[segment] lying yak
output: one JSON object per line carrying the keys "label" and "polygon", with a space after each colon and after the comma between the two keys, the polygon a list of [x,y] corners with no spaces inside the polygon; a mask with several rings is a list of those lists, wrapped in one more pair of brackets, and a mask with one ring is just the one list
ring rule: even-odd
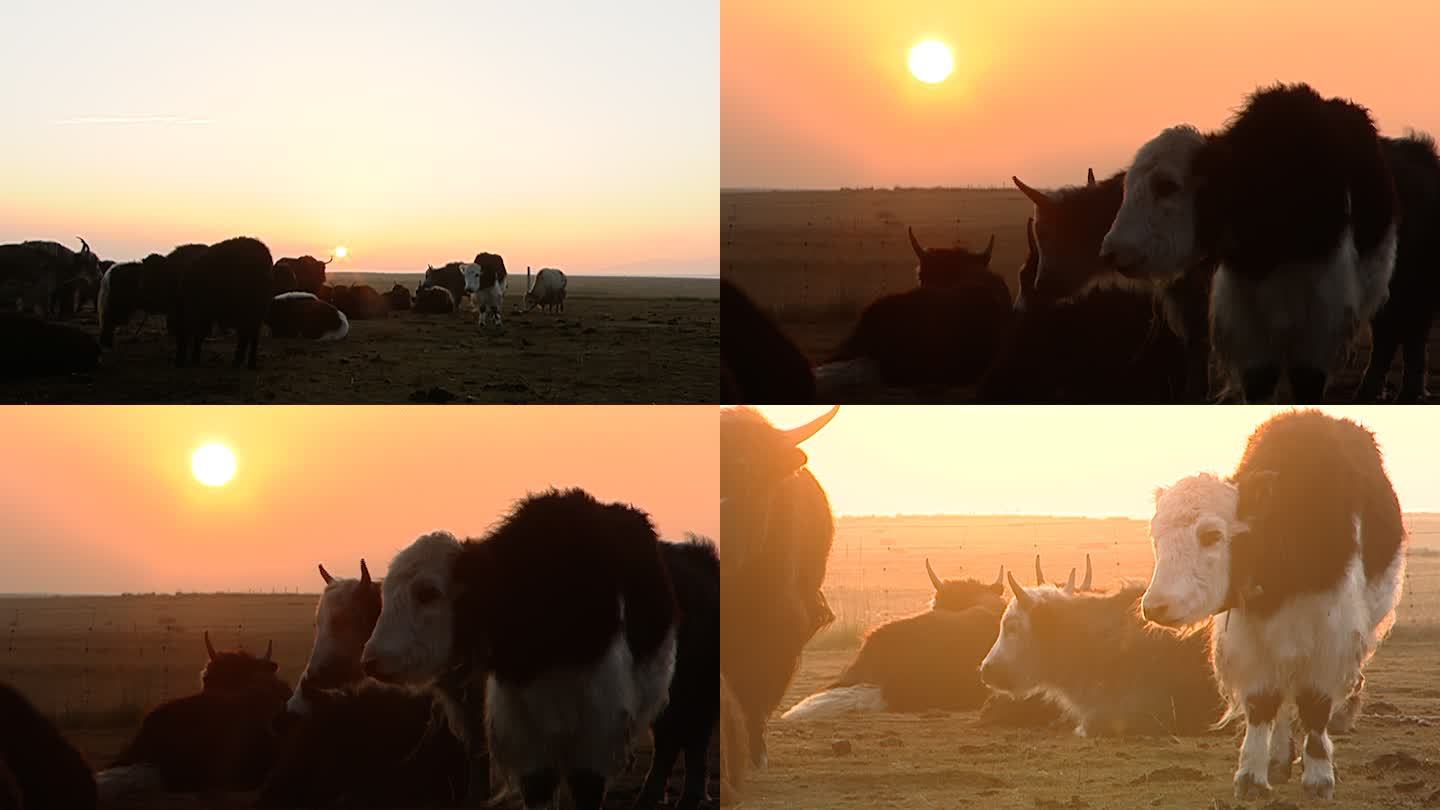
{"label": "lying yak", "polygon": [[275,338],[299,337],[312,340],[331,341],[346,338],[349,330],[349,320],[345,313],[309,292],[289,292],[274,296],[265,320]]}

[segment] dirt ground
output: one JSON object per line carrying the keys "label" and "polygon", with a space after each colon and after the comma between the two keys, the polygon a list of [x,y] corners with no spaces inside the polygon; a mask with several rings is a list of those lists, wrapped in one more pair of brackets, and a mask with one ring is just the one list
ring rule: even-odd
{"label": "dirt ground", "polygon": [[[0,597],[0,680],[14,685],[57,723],[94,766],[102,767],[117,755],[138,727],[146,707],[200,690],[199,673],[206,660],[202,631],[208,629],[217,649],[241,647],[261,654],[270,640],[281,678],[294,685],[310,653],[317,594],[228,594],[224,595],[136,595],[112,597]],[[121,808],[163,807],[172,810],[253,807],[256,793],[203,797],[186,794],[135,796],[111,806]],[[651,758],[648,740],[637,749],[633,764],[613,786],[606,807],[628,808],[638,791]],[[718,738],[711,757],[711,796],[718,796]],[[671,798],[678,797],[683,778],[683,764],[678,762],[672,777]]]}
{"label": "dirt ground", "polygon": [[[824,362],[844,340],[866,305],[881,296],[914,288],[917,262],[905,231],[911,225],[923,246],[942,247],[959,244],[980,250],[993,232],[996,243],[990,266],[1016,292],[1019,272],[1027,253],[1024,225],[1034,206],[1015,188],[806,191],[728,191],[721,194],[721,265],[723,277],[739,286],[771,313],[783,330],[816,365]],[[847,402],[974,401],[974,387],[941,390],[861,389],[844,391]],[[1362,337],[1347,365],[1332,383],[1331,396],[1337,402],[1348,401],[1362,374],[1369,349],[1368,335]],[[1440,332],[1432,333],[1429,361],[1432,375],[1440,371]],[[1398,385],[1398,366],[1391,370],[1393,384]]]}
{"label": "dirt ground", "polygon": [[[396,312],[381,320],[352,320],[348,338],[332,343],[261,336],[259,371],[230,368],[234,337],[211,337],[204,345],[201,368],[173,368],[174,343],[166,335],[162,318],[151,318],[137,335],[138,320],[118,334],[116,349],[103,355],[101,367],[94,373],[0,384],[0,402],[49,403],[387,403],[425,402],[536,403],[712,403],[718,401],[719,347],[718,281],[710,279],[592,277],[573,276],[564,314],[513,314],[522,301],[523,283],[512,286],[504,308],[505,327],[478,327],[474,310],[446,316]],[[414,290],[417,274],[329,273],[333,283],[368,283],[383,292],[398,282]],[[71,322],[98,335],[95,313],[88,308]]]}
{"label": "dirt ground", "polygon": [[[977,712],[857,715],[842,721],[772,721],[768,738],[770,765],[747,783],[745,808],[1041,808],[1233,808],[1231,781],[1238,749],[1238,731],[1195,738],[1086,739],[1061,730],[1009,730],[977,726]],[[840,519],[824,588],[838,621],[811,643],[781,711],[822,688],[852,659],[864,630],[892,618],[925,609],[931,593],[923,562],[928,556],[942,577],[972,576],[991,582],[1002,562],[1024,582],[1033,581],[1033,554],[1041,551],[1047,579],[1060,580],[1090,552],[1097,586],[1112,586],[1118,578],[1147,579],[1152,562],[1143,521],[1010,517]],[[1367,669],[1366,711],[1352,735],[1336,736],[1337,808],[1440,806],[1440,690],[1434,675],[1440,668],[1440,515],[1411,515],[1406,519],[1413,538],[1406,587],[1396,627]],[[1297,778],[1254,807],[1293,808],[1306,804]],[[840,741],[849,742],[849,753],[836,753]]]}

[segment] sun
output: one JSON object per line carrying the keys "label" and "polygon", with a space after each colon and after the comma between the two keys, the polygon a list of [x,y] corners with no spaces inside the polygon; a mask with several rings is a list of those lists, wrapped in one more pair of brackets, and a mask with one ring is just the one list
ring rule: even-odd
{"label": "sun", "polygon": [[951,50],[944,44],[935,40],[925,40],[913,46],[909,53],[908,65],[912,74],[920,81],[929,84],[937,84],[944,81],[953,72],[954,62]]}
{"label": "sun", "polygon": [[348,249],[344,246],[338,246],[334,248],[333,255],[338,259],[343,259],[347,257],[348,253]]}
{"label": "sun", "polygon": [[199,447],[192,456],[192,473],[199,482],[209,487],[221,487],[232,479],[236,471],[237,465],[235,456],[231,450],[222,444],[212,443]]}

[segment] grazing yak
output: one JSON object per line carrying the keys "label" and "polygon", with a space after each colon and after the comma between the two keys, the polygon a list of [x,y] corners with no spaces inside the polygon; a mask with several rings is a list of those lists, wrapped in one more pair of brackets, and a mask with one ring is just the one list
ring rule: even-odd
{"label": "grazing yak", "polygon": [[1238,386],[1247,402],[1271,401],[1285,378],[1296,401],[1319,402],[1324,395],[1331,366],[1343,355],[1359,321],[1371,319],[1385,301],[1395,262],[1398,210],[1393,179],[1369,111],[1349,101],[1323,98],[1306,84],[1269,86],[1254,93],[1225,129],[1208,136],[1187,125],[1168,129],[1140,148],[1125,178],[1124,202],[1102,244],[1102,262],[1133,278],[1175,278],[1206,262],[1217,262],[1211,292],[1211,339],[1230,386]]}
{"label": "grazing yak", "polygon": [[730,389],[723,398],[724,402],[734,404],[800,404],[814,402],[816,395],[814,375],[809,361],[770,318],[738,287],[723,277],[720,283],[721,348],[726,384]]}
{"label": "grazing yak", "polygon": [[727,550],[722,556],[722,672],[743,711],[752,763],[762,767],[768,762],[764,736],[768,720],[780,703],[799,666],[802,650],[815,634],[835,620],[821,589],[834,534],[833,518],[824,490],[806,466],[807,456],[798,446],[824,427],[838,413],[838,407],[799,427],[779,431],[752,408],[722,408],[720,426],[721,466],[721,519]]}
{"label": "grazing yak", "polygon": [[1025,589],[1009,576],[1015,598],[1005,610],[992,648],[984,655],[979,673],[986,686],[1019,699],[1039,694],[1059,705],[1076,724],[1077,733],[1083,736],[1142,734],[1201,734],[1209,731],[1221,714],[1221,703],[1207,660],[1207,641],[1201,632],[1182,636],[1145,624],[1136,609],[1144,588],[1127,585],[1115,592],[1098,594],[1046,585]]}
{"label": "grazing yak", "polygon": [[242,652],[216,654],[206,634],[208,659],[200,693],[164,702],[147,712],[137,733],[107,769],[96,775],[101,795],[110,798],[138,789],[161,789],[174,792],[190,792],[215,789],[246,790],[258,788],[275,760],[278,741],[272,730],[272,720],[282,712],[292,690],[276,675],[277,666],[268,656],[259,659]]}
{"label": "grazing yak", "polygon": [[298,258],[290,257],[279,259],[274,266],[277,279],[286,272],[295,285],[286,291],[298,290],[320,295],[321,289],[326,283],[326,267],[333,261],[333,257],[323,262],[311,256],[306,255]]}
{"label": "grazing yak", "polygon": [[469,263],[461,266],[465,292],[470,295],[477,309],[477,323],[482,326],[486,324],[489,315],[493,314],[496,327],[503,325],[501,313],[506,289],[506,272],[502,263],[491,262],[487,264]]}
{"label": "grazing yak", "polygon": [[963,710],[979,708],[990,694],[978,677],[978,665],[995,640],[1000,612],[1004,609],[1002,576],[988,584],[973,580],[939,580],[927,559],[926,568],[935,591],[931,609],[885,623],[869,631],[854,661],[824,690],[806,698],[781,716],[784,721],[832,719],[856,712],[889,712],[906,713],[933,710]]}
{"label": "grazing yak", "polygon": [[422,286],[416,291],[413,307],[415,312],[421,314],[448,314],[454,312],[457,307],[457,299],[449,289],[437,286],[431,287]]}
{"label": "grazing yak", "polygon": [[555,268],[542,268],[535,276],[533,284],[531,283],[530,272],[531,268],[527,266],[526,292],[524,298],[525,311],[529,311],[537,307],[553,313],[563,313],[566,294],[567,278],[563,272]]}
{"label": "grazing yak", "polygon": [[1158,492],[1151,532],[1156,564],[1141,604],[1146,620],[1171,627],[1192,627],[1224,614],[1210,624],[1213,669],[1227,704],[1226,716],[1244,715],[1247,727],[1233,784],[1238,799],[1267,795],[1273,782],[1288,780],[1292,761],[1288,723],[1275,724],[1282,706],[1293,703],[1304,733],[1302,785],[1306,794],[1330,799],[1334,792],[1333,747],[1327,731],[1335,705],[1357,699],[1364,667],[1393,623],[1405,576],[1405,534],[1400,506],[1371,433],[1356,423],[1305,410],[1278,414],[1254,430],[1234,475],[1229,480],[1206,474],[1192,476]]}
{"label": "grazing yak", "polygon": [[969,385],[978,381],[1008,340],[1012,319],[1012,300],[1004,280],[988,270],[989,251],[976,255],[962,249],[926,251],[911,234],[912,245],[920,259],[919,276],[927,280],[918,288],[877,299],[868,305],[845,341],[816,372],[817,380],[842,385],[878,381],[890,385]]}
{"label": "grazing yak", "polygon": [[1358,402],[1373,402],[1379,397],[1397,347],[1401,350],[1403,373],[1397,401],[1409,403],[1427,399],[1427,344],[1436,310],[1440,305],[1440,197],[1440,161],[1433,138],[1417,132],[1405,138],[1381,138],[1396,187],[1401,213],[1394,270],[1389,286],[1389,297],[1372,318],[1372,347],[1366,371],[1354,398]]}
{"label": "grazing yak", "polygon": [[391,290],[383,294],[390,310],[395,311],[411,310],[412,302],[412,295],[409,289],[397,283],[393,285]]}
{"label": "grazing yak", "polygon": [[0,682],[0,807],[9,797],[13,801],[7,806],[19,808],[64,808],[68,810],[93,810],[97,803],[97,791],[94,773],[85,759],[64,737],[56,727],[13,687]]}
{"label": "grazing yak", "polygon": [[364,284],[357,284],[347,287],[336,287],[334,306],[342,311],[348,318],[358,320],[387,318],[389,310],[386,299],[371,286]]}
{"label": "grazing yak", "polygon": [[[463,542],[443,531],[425,535],[397,554],[384,581],[382,613],[361,658],[365,674],[383,681],[433,685],[442,675],[485,689],[484,729],[467,728],[466,739],[487,738],[495,761],[531,807],[547,805],[564,780],[578,810],[597,810],[637,731],[650,726],[665,704],[675,668],[678,610],[650,516],[631,506],[601,503],[580,489],[529,495],[483,539]],[[461,707],[455,712],[471,724],[478,713]],[[534,605],[517,617],[516,607]]]}
{"label": "grazing yak", "polygon": [[[178,286],[177,262],[159,254],[151,254],[141,261],[115,264],[102,276],[97,297],[97,311],[101,330],[100,343],[107,348],[113,347],[115,331],[131,319],[136,312],[144,312],[141,328],[151,315],[164,314],[173,327],[171,315],[175,306]],[[203,250],[205,246],[187,246],[176,251],[184,251],[181,261],[194,258],[196,247]]]}
{"label": "grazing yak", "polygon": [[464,276],[461,268],[466,264],[462,262],[451,262],[439,268],[428,265],[420,285],[420,289],[417,296],[425,289],[438,287],[448,290],[451,294],[455,309],[459,309],[463,297],[466,293]]}
{"label": "grazing yak", "polygon": [[273,337],[282,338],[300,337],[311,340],[330,341],[343,339],[348,335],[349,321],[345,313],[311,293],[298,291],[280,294],[274,297],[268,309],[266,320]]}
{"label": "grazing yak", "polygon": [[237,368],[244,364],[253,371],[257,366],[259,336],[271,298],[273,266],[269,249],[261,241],[247,237],[239,237],[211,245],[180,271],[175,323],[176,339],[176,365],[199,364],[201,343],[217,324],[235,329],[237,336],[233,365]]}
{"label": "grazing yak", "polygon": [[[360,560],[361,579],[335,578],[321,565],[317,568],[326,585],[316,610],[314,642],[309,660],[286,707],[284,743],[259,795],[262,807],[325,807],[454,806],[465,798],[471,777],[463,742],[451,732],[437,700],[430,694],[364,680],[360,658],[382,610],[381,582],[372,579],[364,560]],[[480,770],[482,789],[488,781],[488,771]]]}
{"label": "grazing yak", "polygon": [[20,314],[0,312],[0,380],[14,380],[53,376],[92,371],[98,367],[100,360],[100,348],[95,339],[83,331],[63,324],[44,321]]}

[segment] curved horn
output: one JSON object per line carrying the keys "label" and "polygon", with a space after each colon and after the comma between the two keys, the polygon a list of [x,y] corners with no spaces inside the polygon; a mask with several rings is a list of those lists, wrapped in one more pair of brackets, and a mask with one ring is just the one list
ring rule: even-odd
{"label": "curved horn", "polygon": [[906,226],[912,248],[918,258],[922,260],[925,258],[926,252],[925,248],[919,242],[913,232],[913,227]]}
{"label": "curved horn", "polygon": [[273,644],[273,638],[267,642],[267,648],[263,660],[268,661],[272,660]]}
{"label": "curved horn", "polygon": [[1044,576],[1041,567],[1040,556],[1037,552],[1035,559],[1035,566],[1036,586],[1043,586],[1045,582]]}
{"label": "curved horn", "polygon": [[839,406],[835,405],[827,413],[801,426],[787,430],[782,432],[788,445],[793,446],[800,444],[810,438],[827,424],[838,412]]}
{"label": "curved horn", "polygon": [[317,566],[320,574],[327,585],[331,584],[334,578],[329,573],[322,564]]}
{"label": "curved horn", "polygon": [[89,245],[84,238],[77,235],[76,238],[81,242],[82,246],[82,253],[92,252]]}
{"label": "curved horn", "polygon": [[372,580],[365,560],[362,558],[360,562],[361,574],[362,574],[361,581],[361,586],[366,586],[370,584]]}
{"label": "curved horn", "polygon": [[1012,181],[1018,189],[1038,207],[1043,208],[1050,206],[1053,201],[1044,193],[1027,185],[1016,177],[1012,175]]}
{"label": "curved horn", "polygon": [[1033,599],[1015,580],[1012,573],[1007,573],[1007,579],[1018,603],[1022,609],[1027,609],[1031,606]]}
{"label": "curved horn", "polygon": [[933,588],[938,592],[942,587],[943,583],[942,582],[935,573],[928,558],[926,558],[925,563],[926,570],[932,583]]}
{"label": "curved horn", "polygon": [[1092,168],[1087,168],[1087,187],[1094,187],[1096,184],[1096,179]]}
{"label": "curved horn", "polygon": [[1093,573],[1090,554],[1087,553],[1085,560],[1085,574],[1080,589],[1084,591],[1089,591],[1092,589]]}
{"label": "curved horn", "polygon": [[332,254],[329,259],[328,259],[322,264],[327,265],[334,261],[335,258],[333,254]]}
{"label": "curved horn", "polygon": [[216,654],[208,634],[208,629],[204,633],[204,640],[209,660],[215,660]]}
{"label": "curved horn", "polygon": [[1003,586],[1004,580],[1004,567],[1002,563],[997,574],[997,578],[992,585],[994,587],[999,587]]}
{"label": "curved horn", "polygon": [[1076,577],[1077,573],[1076,568],[1072,567],[1069,574],[1067,581],[1064,587],[1064,592],[1068,594],[1074,593],[1076,588]]}

